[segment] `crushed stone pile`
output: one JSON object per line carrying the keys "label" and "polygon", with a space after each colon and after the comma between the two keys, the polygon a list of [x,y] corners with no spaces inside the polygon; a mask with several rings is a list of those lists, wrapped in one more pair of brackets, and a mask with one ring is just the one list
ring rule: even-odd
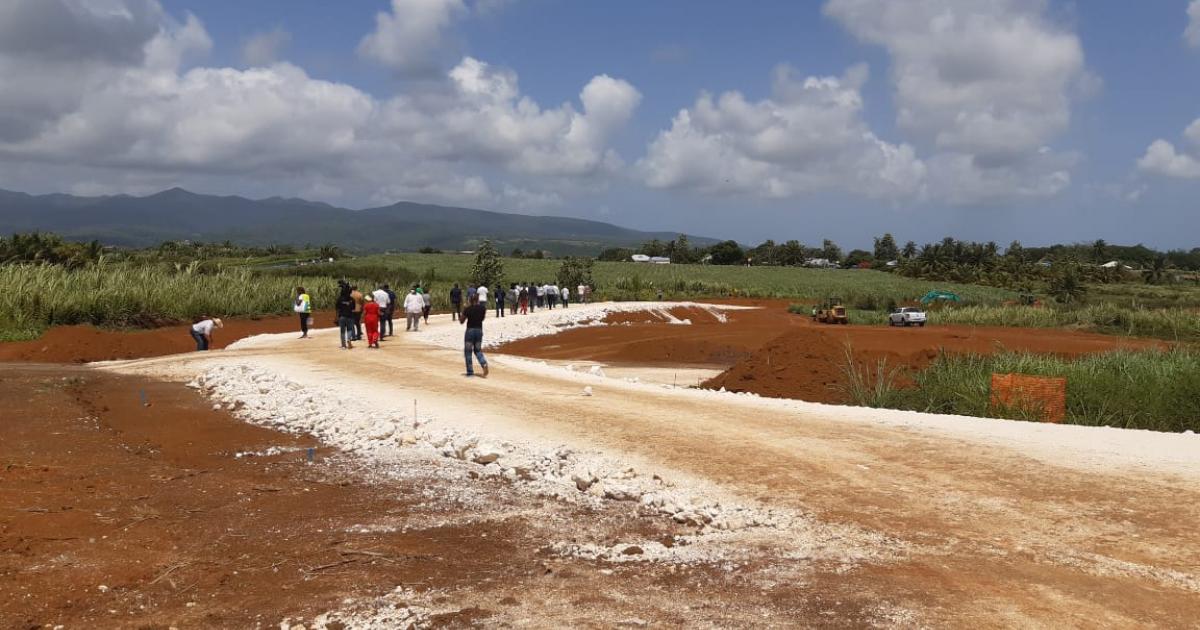
{"label": "crushed stone pile", "polygon": [[246,364],[216,365],[187,384],[206,393],[216,405],[252,423],[296,433],[309,433],[323,442],[367,458],[387,458],[403,448],[472,465],[472,478],[499,477],[538,494],[577,503],[612,501],[627,503],[641,514],[661,516],[703,530],[738,530],[757,527],[786,528],[799,524],[801,517],[778,510],[735,505],[674,484],[655,474],[648,474],[597,453],[584,453],[565,447],[543,449],[436,426],[433,418],[397,411],[385,412],[381,419],[379,410],[333,391],[306,387],[270,371]]}

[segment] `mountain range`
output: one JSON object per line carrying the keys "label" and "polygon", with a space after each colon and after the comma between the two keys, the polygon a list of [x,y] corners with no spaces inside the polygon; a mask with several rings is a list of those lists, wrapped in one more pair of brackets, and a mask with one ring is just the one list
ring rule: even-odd
{"label": "mountain range", "polygon": [[[152,246],[168,240],[227,241],[247,246],[334,244],[353,251],[402,251],[430,247],[447,250],[473,249],[483,238],[491,239],[503,252],[514,248],[546,250],[556,255],[594,254],[607,247],[634,246],[651,239],[672,240],[679,233],[638,231],[602,222],[573,218],[516,214],[406,202],[380,207],[356,210],[294,198],[273,197],[257,201],[237,196],[206,195],[175,188],[144,197],[121,195],[87,197],[59,193],[39,195],[0,190],[0,234],[20,232],[52,232],[72,240],[98,240],[105,244],[132,247]],[[695,246],[716,243],[714,239],[688,235]]]}

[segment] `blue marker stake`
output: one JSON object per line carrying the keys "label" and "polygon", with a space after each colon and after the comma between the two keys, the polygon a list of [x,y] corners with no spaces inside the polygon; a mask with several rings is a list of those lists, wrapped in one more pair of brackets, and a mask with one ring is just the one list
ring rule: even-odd
{"label": "blue marker stake", "polygon": [[141,402],[144,407],[150,406],[148,404],[147,397],[144,390],[139,390],[139,394]]}
{"label": "blue marker stake", "polygon": [[311,447],[307,449],[307,461],[311,463],[314,461],[315,453],[315,448]]}

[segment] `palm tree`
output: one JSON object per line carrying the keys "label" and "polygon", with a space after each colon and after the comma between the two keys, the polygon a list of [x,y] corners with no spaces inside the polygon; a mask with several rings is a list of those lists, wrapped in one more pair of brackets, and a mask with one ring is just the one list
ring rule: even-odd
{"label": "palm tree", "polygon": [[1105,262],[1107,244],[1104,239],[1097,239],[1092,245],[1093,259],[1094,257],[1095,262],[1099,264]]}

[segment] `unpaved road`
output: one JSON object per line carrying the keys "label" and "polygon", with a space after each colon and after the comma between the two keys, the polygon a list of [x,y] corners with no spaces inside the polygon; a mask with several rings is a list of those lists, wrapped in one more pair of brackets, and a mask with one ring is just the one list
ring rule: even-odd
{"label": "unpaved road", "polygon": [[[851,559],[844,571],[813,573],[803,588],[828,593],[853,591],[855,602],[886,602],[896,625],[1011,627],[1195,627],[1200,616],[1200,485],[1200,438],[1098,429],[1020,425],[1005,421],[933,418],[926,425],[912,415],[838,408],[639,385],[573,373],[493,353],[491,378],[464,379],[461,353],[425,342],[452,324],[438,317],[432,327],[418,334],[399,334],[380,350],[339,351],[329,331],[303,341],[280,336],[225,351],[111,364],[108,369],[186,380],[213,364],[249,364],[274,370],[299,383],[329,388],[385,406],[417,404],[440,422],[509,439],[600,450],[686,483],[711,484],[739,500],[809,515],[815,521],[871,534],[831,545]],[[836,604],[829,607],[830,618],[764,619],[764,625],[838,625]],[[737,580],[768,584],[773,578],[769,562]],[[594,396],[580,395],[584,384],[592,387]]]}

